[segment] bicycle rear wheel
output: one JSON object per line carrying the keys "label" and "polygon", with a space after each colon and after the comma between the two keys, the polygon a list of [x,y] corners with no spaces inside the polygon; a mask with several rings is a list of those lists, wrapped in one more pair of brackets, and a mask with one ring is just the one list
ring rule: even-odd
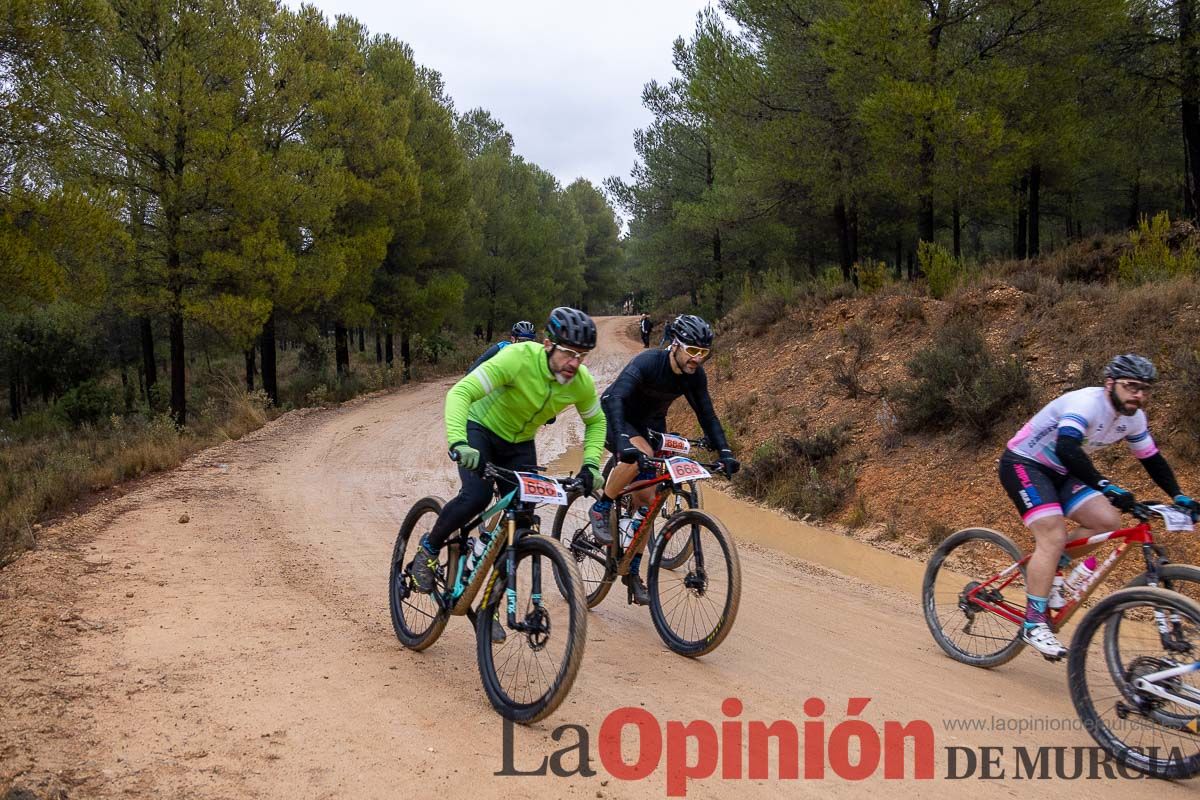
{"label": "bicycle rear wheel", "polygon": [[[609,546],[603,545],[594,538],[589,513],[591,504],[596,498],[589,495],[574,495],[567,505],[558,507],[552,529],[552,537],[563,545],[577,565],[584,590],[587,607],[594,608],[604,599],[612,585],[615,576],[609,574],[608,565]],[[565,587],[559,586],[561,592]]]}
{"label": "bicycle rear wheel", "polygon": [[[582,583],[573,560],[563,547],[553,540],[528,532],[518,532],[518,540],[514,546],[516,558],[516,595],[505,604],[507,553],[502,551],[496,561],[488,596],[476,615],[477,656],[482,681],[490,701],[501,715],[518,723],[529,724],[545,718],[562,703],[572,686],[580,666],[586,641],[587,615]],[[493,616],[498,610],[500,624],[507,628],[504,642],[494,642],[492,634]],[[515,609],[517,622],[530,627],[525,632],[507,627],[507,610],[510,604]],[[551,579],[566,591],[545,591]]]}
{"label": "bicycle rear wheel", "polygon": [[[939,546],[928,563],[923,582],[922,603],[925,620],[936,642],[952,658],[968,665],[990,668],[1011,661],[1025,645],[1019,638],[1021,623],[1012,621],[985,606],[1003,607],[1023,618],[1026,602],[1024,569],[1015,567],[1022,555],[1016,545],[1006,536],[990,529],[974,528],[962,530],[950,536]],[[979,589],[973,598],[967,594],[974,589]],[[1001,572],[1012,567],[1012,571],[1001,577]]]}
{"label": "bicycle rear wheel", "polygon": [[[661,638],[672,651],[692,658],[706,654],[718,647],[731,630],[739,608],[741,585],[740,563],[732,537],[719,520],[701,510],[686,510],[671,517],[661,531],[651,556],[647,582],[652,620]],[[663,556],[676,536],[689,537],[686,558],[673,570],[661,570]]]}
{"label": "bicycle rear wheel", "polygon": [[[1178,779],[1200,774],[1200,604],[1176,592],[1154,588],[1128,588],[1109,595],[1085,616],[1074,636],[1068,662],[1068,681],[1075,708],[1089,734],[1117,761],[1140,772],[1157,777]],[[1144,681],[1151,676],[1177,668],[1191,668],[1177,675]],[[1115,625],[1120,629],[1115,635],[1108,630]]]}
{"label": "bicycle rear wheel", "polygon": [[[394,545],[389,573],[389,609],[394,632],[404,646],[416,651],[426,649],[438,639],[447,624],[449,613],[437,601],[433,595],[418,592],[408,571],[408,567],[419,546],[420,539],[432,528],[445,502],[439,497],[428,496],[417,501],[410,510],[401,526]],[[447,571],[446,554],[444,549],[440,557],[442,562],[435,576],[437,587],[444,588]]]}

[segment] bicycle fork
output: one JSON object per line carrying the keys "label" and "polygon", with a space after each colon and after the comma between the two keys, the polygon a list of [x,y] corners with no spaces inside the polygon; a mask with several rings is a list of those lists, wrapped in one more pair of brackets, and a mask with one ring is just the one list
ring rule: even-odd
{"label": "bicycle fork", "polygon": [[519,622],[517,616],[517,557],[515,548],[516,526],[515,515],[507,520],[508,546],[505,553],[505,592],[507,623],[509,629],[527,635],[530,646],[534,649],[540,649],[548,640],[550,632],[550,618],[543,605],[542,586],[542,558],[535,554],[530,557],[530,584],[531,608]]}

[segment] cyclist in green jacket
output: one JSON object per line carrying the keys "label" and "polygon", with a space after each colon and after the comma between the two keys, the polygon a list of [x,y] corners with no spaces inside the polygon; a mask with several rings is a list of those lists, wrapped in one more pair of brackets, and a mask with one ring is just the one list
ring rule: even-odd
{"label": "cyclist in green jacket", "polygon": [[[458,495],[446,504],[430,532],[423,537],[410,571],[419,592],[432,592],[438,553],[451,534],[482,512],[493,497],[493,481],[482,477],[480,468],[488,462],[507,469],[525,469],[538,464],[534,436],[542,424],[571,404],[576,407],[585,425],[583,466],[578,474],[583,491],[589,493],[600,481],[599,465],[606,433],[606,419],[598,399],[593,379],[582,361],[596,345],[596,326],[586,312],[562,306],[551,311],[544,343],[522,342],[506,347],[455,384],[445,400],[445,425],[451,459],[457,461],[462,487]],[[513,486],[506,482],[503,492]]]}

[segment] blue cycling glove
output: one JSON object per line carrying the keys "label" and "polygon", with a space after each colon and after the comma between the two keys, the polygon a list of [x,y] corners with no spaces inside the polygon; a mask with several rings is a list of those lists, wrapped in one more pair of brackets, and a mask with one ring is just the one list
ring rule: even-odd
{"label": "blue cycling glove", "polygon": [[1103,494],[1113,506],[1124,512],[1130,511],[1136,504],[1136,499],[1132,493],[1127,490],[1107,481],[1101,481],[1101,490]]}

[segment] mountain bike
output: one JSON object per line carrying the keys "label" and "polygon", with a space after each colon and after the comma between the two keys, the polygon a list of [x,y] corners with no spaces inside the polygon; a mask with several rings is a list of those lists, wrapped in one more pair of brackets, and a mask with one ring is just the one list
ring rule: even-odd
{"label": "mountain bike", "polygon": [[[679,456],[662,458],[643,456],[641,464],[654,470],[654,477],[631,483],[613,505],[610,518],[611,542],[604,546],[593,536],[588,511],[595,497],[578,493],[556,512],[552,535],[562,541],[580,567],[589,609],[602,602],[617,577],[629,574],[632,559],[652,540],[647,577],[651,616],[657,631],[670,650],[692,658],[706,654],[720,645],[732,628],[740,601],[741,576],[735,541],[719,520],[699,508],[682,508],[668,516],[655,534],[661,508],[681,493],[690,493],[689,484],[710,478],[713,472],[721,474],[721,463],[704,464]],[[623,544],[619,521],[629,518],[631,495],[650,486],[656,490],[650,506],[628,545]],[[632,604],[632,588],[627,599]]]}
{"label": "mountain bike", "polygon": [[[574,681],[585,649],[587,615],[584,588],[574,559],[559,543],[540,534],[540,519],[534,512],[538,504],[565,504],[568,491],[579,491],[576,478],[548,478],[533,471],[511,471],[488,463],[482,474],[514,486],[478,517],[451,536],[440,555],[432,594],[418,592],[408,569],[422,537],[432,528],[445,502],[434,495],[418,500],[407,514],[395,541],[389,576],[389,605],[394,632],[403,645],[417,652],[426,649],[438,639],[452,615],[466,615],[476,628],[477,660],[484,688],[495,709],[504,717],[520,723],[533,723],[546,717],[560,705]],[[470,533],[478,528],[485,550],[473,560]],[[547,567],[559,591],[544,592]]]}
{"label": "mountain bike", "polygon": [[[951,657],[965,664],[988,668],[1008,663],[1025,646],[1019,635],[1026,611],[1025,567],[1030,555],[1022,553],[1010,537],[986,528],[970,528],[953,533],[937,549],[927,565],[922,586],[922,604],[925,620],[936,642]],[[1048,623],[1057,633],[1105,578],[1139,544],[1147,568],[1127,585],[1131,587],[1151,586],[1172,589],[1193,598],[1200,598],[1200,569],[1194,566],[1168,563],[1164,548],[1156,542],[1150,521],[1160,517],[1168,531],[1191,530],[1191,515],[1175,506],[1138,504],[1129,512],[1139,521],[1135,526],[1075,539],[1066,544],[1065,553],[1073,559],[1108,543],[1116,546],[1060,609],[1048,609]]]}
{"label": "mountain bike", "polygon": [[1099,745],[1121,764],[1154,777],[1177,779],[1200,775],[1200,603],[1176,592],[1154,587],[1125,588],[1106,597],[1083,618],[1074,636],[1068,660],[1068,682],[1073,703],[1085,727]]}

